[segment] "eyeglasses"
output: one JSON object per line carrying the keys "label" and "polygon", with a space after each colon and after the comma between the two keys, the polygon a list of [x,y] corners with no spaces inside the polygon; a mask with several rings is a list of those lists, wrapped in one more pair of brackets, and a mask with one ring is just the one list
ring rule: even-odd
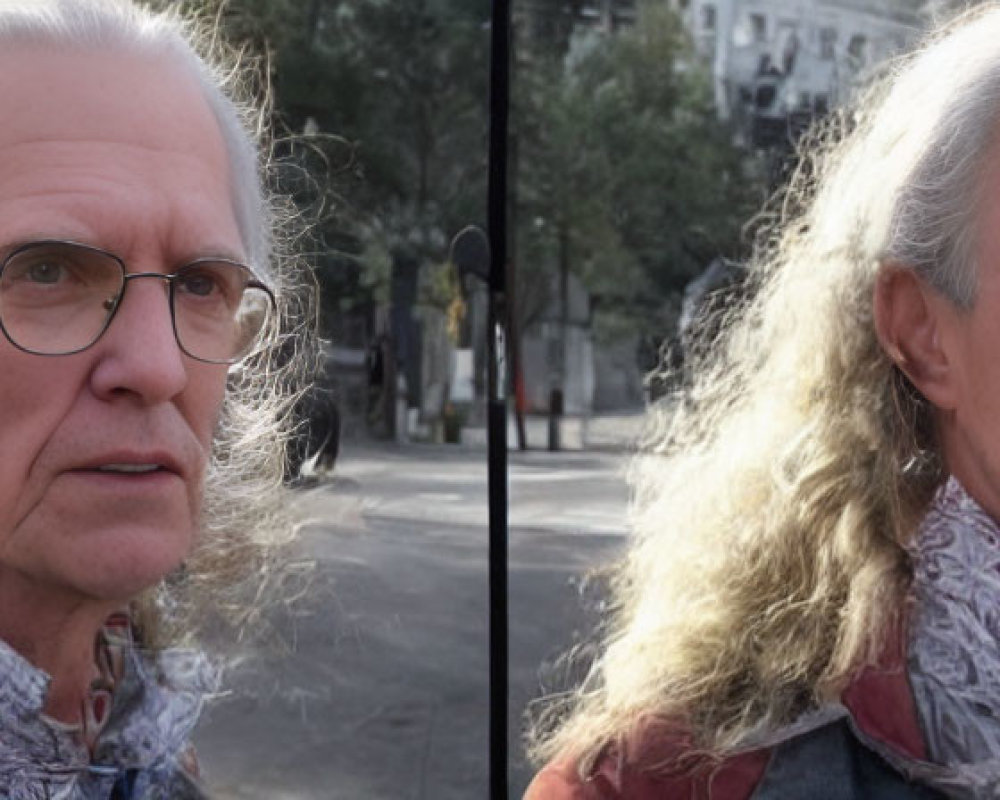
{"label": "eyeglasses", "polygon": [[121,303],[129,281],[142,278],[166,280],[173,331],[179,347],[187,356],[208,363],[233,364],[263,346],[270,321],[277,315],[274,294],[244,265],[221,258],[200,258],[169,274],[151,272],[127,274],[124,262],[118,256],[98,248],[70,241],[45,240],[23,244],[6,255],[0,264],[0,328],[14,346],[29,353],[50,356],[75,354],[93,345],[107,329]]}

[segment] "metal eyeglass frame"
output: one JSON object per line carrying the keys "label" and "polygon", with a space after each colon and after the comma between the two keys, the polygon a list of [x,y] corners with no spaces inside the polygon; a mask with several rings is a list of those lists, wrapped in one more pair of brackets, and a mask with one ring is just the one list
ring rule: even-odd
{"label": "metal eyeglass frame", "polygon": [[122,277],[120,290],[104,303],[109,312],[101,328],[87,344],[72,350],[50,353],[33,350],[18,343],[10,334],[0,314],[0,329],[5,337],[14,347],[23,352],[44,357],[56,357],[76,354],[86,350],[98,342],[110,326],[121,304],[130,280],[141,278],[155,278],[168,282],[168,307],[170,312],[172,332],[179,349],[190,358],[204,363],[232,365],[241,361],[253,353],[253,349],[239,357],[227,359],[208,359],[191,353],[185,346],[178,335],[174,300],[176,281],[183,277],[185,270],[203,263],[225,263],[241,268],[252,278],[243,287],[262,290],[267,296],[272,315],[277,315],[277,303],[273,291],[257,277],[253,270],[244,263],[223,257],[206,257],[195,259],[178,267],[176,272],[168,273],[150,272],[128,273],[123,259],[116,254],[99,247],[67,239],[39,239],[19,245],[5,255],[0,262],[0,279],[12,259],[24,252],[40,247],[66,245],[109,258],[118,264]]}

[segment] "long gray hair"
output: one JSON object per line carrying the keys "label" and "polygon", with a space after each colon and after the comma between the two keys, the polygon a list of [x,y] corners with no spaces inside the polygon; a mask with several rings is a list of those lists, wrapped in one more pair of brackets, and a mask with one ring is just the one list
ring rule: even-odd
{"label": "long gray hair", "polygon": [[914,269],[961,309],[975,303],[976,271],[973,255],[985,164],[996,154],[1000,113],[1000,6],[990,5],[958,19],[894,66],[883,80],[815,138],[789,191],[775,233],[764,241],[750,271],[757,292],[728,318],[724,338],[699,362],[691,383],[650,415],[649,452],[637,458],[633,472],[635,540],[613,580],[613,609],[597,661],[581,689],[551,706],[534,731],[533,752],[537,759],[572,753],[584,773],[609,745],[628,760],[634,738],[651,720],[682,726],[702,753],[719,756],[746,741],[749,732],[785,724],[808,708],[838,696],[858,667],[876,656],[905,606],[911,571],[907,544],[945,470],[933,431],[933,413],[877,342],[873,316],[873,286],[886,265]]}

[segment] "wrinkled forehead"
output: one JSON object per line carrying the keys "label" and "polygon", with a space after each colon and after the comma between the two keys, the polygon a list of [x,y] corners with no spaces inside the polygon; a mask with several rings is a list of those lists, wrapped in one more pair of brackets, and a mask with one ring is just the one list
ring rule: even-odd
{"label": "wrinkled forehead", "polygon": [[164,57],[86,51],[54,51],[38,45],[0,51],[0,234],[5,244],[39,237],[76,238],[117,251],[126,258],[133,247],[151,247],[154,239],[167,248],[163,257],[184,258],[204,249],[219,250],[238,260],[247,259],[246,240],[239,229],[230,163],[219,125],[195,75]]}
{"label": "wrinkled forehead", "polygon": [[103,141],[111,139],[121,144],[152,149],[184,148],[187,143],[213,148],[215,156],[226,161],[226,151],[218,125],[194,75],[186,67],[163,56],[107,52],[40,45],[6,46],[0,54],[0,148],[46,141]]}

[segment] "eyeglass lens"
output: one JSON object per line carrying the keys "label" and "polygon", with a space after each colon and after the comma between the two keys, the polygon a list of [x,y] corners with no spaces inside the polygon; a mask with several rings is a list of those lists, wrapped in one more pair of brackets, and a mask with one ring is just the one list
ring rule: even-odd
{"label": "eyeglass lens", "polygon": [[[17,250],[6,260],[0,273],[0,319],[9,338],[21,348],[35,353],[54,355],[79,351],[94,343],[104,331],[125,291],[126,279],[122,264],[109,253],[70,243],[40,243]],[[174,330],[179,346],[192,357],[207,361],[234,362],[256,348],[272,307],[270,295],[261,288],[246,285],[251,273],[244,267],[230,262],[205,260],[179,269],[170,289]]]}

